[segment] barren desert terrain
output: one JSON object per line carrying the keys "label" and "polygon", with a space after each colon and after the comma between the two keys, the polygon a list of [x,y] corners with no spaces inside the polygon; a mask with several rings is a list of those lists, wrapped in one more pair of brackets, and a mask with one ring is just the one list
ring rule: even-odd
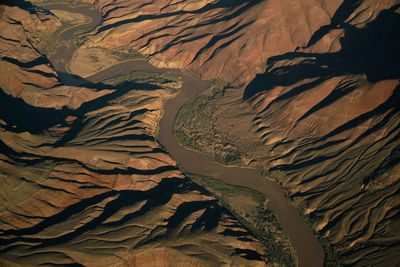
{"label": "barren desert terrain", "polygon": [[0,266],[355,266],[400,266],[400,81],[400,49],[400,0],[242,0],[134,0],[4,0],[0,6]]}

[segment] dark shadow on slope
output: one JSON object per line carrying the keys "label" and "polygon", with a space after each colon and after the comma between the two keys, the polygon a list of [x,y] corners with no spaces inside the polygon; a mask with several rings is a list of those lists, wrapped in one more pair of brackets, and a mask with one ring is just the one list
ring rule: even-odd
{"label": "dark shadow on slope", "polygon": [[[380,105],[374,109],[365,113],[364,113],[333,130],[325,136],[321,138],[321,141],[331,137],[354,127],[358,127],[360,125],[364,122],[370,120],[378,115],[382,115],[388,111],[393,110],[395,114],[399,112],[400,102],[400,84],[394,90],[392,95],[384,102]],[[359,142],[361,138],[366,137],[363,135],[369,134],[369,131],[367,131],[354,141]],[[369,129],[373,131],[373,128]],[[384,125],[380,125],[381,127]]]}
{"label": "dark shadow on slope", "polygon": [[[399,145],[394,148],[393,149],[388,157],[383,161],[381,163],[378,168],[377,168],[373,171],[371,175],[368,176],[363,179],[363,184],[367,186],[370,182],[375,181],[379,182],[379,180],[384,179],[381,177],[385,177],[385,173],[392,168],[397,165],[400,164],[400,145]],[[399,134],[393,139],[395,140],[399,140],[400,136],[400,134]]]}
{"label": "dark shadow on slope", "polygon": [[[5,5],[11,7],[17,7],[24,10],[29,12],[32,15],[44,14],[48,15],[52,14],[50,11],[45,8],[33,4],[29,1],[21,0],[1,0],[0,2],[0,6],[3,5]],[[15,21],[16,23],[20,23],[19,21]],[[0,11],[0,18],[1,16],[1,9]],[[42,20],[45,21],[49,19],[47,19]]]}
{"label": "dark shadow on slope", "polygon": [[233,255],[241,255],[239,256],[248,260],[252,260],[263,261],[263,257],[257,251],[249,249],[241,249],[237,248],[236,247],[235,252]]}
{"label": "dark shadow on slope", "polygon": [[232,1],[234,0],[220,0],[206,5],[198,10],[188,11],[183,11],[183,10],[167,13],[156,14],[146,15],[141,15],[134,18],[120,21],[98,28],[98,33],[114,28],[118,27],[125,24],[134,23],[140,22],[148,20],[155,20],[170,17],[177,16],[181,16],[187,14],[195,15],[203,13],[212,10],[221,8],[231,10],[237,7],[243,6],[237,10],[233,13],[226,16],[222,14],[221,18],[214,18],[208,22],[201,25],[207,25],[213,23],[217,23],[221,21],[227,21],[235,17],[240,15],[247,10],[252,7],[261,2],[263,0]]}
{"label": "dark shadow on slope", "polygon": [[[60,81],[66,85],[71,86],[77,86],[77,87],[85,85],[90,85],[91,83],[90,81],[86,79],[79,76],[80,75],[70,74],[71,73],[57,71],[57,74]],[[90,86],[85,86],[88,87]]]}
{"label": "dark shadow on slope", "polygon": [[[6,129],[15,132],[28,132],[32,134],[38,134],[58,124],[67,126],[65,122],[66,117],[71,115],[80,117],[85,113],[106,106],[108,101],[121,96],[132,90],[155,90],[161,88],[151,84],[136,83],[131,81],[125,81],[115,86],[102,83],[93,83],[76,75],[72,75],[67,73],[59,73],[66,85],[73,86],[91,88],[96,90],[111,89],[116,91],[88,102],[82,104],[76,111],[65,107],[61,109],[36,107],[28,104],[20,98],[13,97],[7,94],[0,88],[0,119],[4,120],[7,124]],[[35,63],[30,62],[25,64],[31,65]],[[33,84],[31,86],[37,86]]]}
{"label": "dark shadow on slope", "polygon": [[[107,89],[116,90],[121,90],[125,93],[130,90],[156,90],[161,88],[152,84],[146,83],[139,83],[127,80],[115,85],[105,83],[101,81],[97,82],[98,81],[92,81],[81,77],[81,76],[64,72],[57,72],[60,81],[69,86],[82,87],[94,89],[99,90]],[[115,76],[115,78],[119,76]]]}
{"label": "dark shadow on slope", "polygon": [[[155,187],[147,191],[124,190],[118,191],[111,190],[80,201],[67,207],[59,213],[52,216],[48,217],[41,222],[31,227],[20,229],[13,229],[4,231],[1,236],[0,240],[0,244],[7,245],[20,241],[37,242],[41,244],[30,248],[32,249],[64,243],[82,234],[103,224],[104,221],[109,218],[121,209],[142,200],[147,200],[147,202],[136,216],[137,217],[158,206],[163,205],[168,202],[175,193],[180,193],[182,190],[181,184],[186,180],[179,178],[169,178],[163,180]],[[57,237],[51,238],[47,238],[25,237],[25,235],[33,235],[45,230],[52,226],[62,223],[72,217],[82,212],[89,207],[97,204],[108,198],[115,196],[118,198],[107,203],[100,215],[94,218],[73,231]],[[123,219],[111,225],[122,225],[128,221]],[[4,252],[13,248],[12,246],[7,248],[3,248],[0,252]],[[14,236],[9,239],[5,236]],[[134,217],[130,217],[132,220]]]}
{"label": "dark shadow on slope", "polygon": [[[400,68],[397,67],[400,60],[400,50],[398,46],[400,39],[398,32],[400,25],[400,15],[394,11],[400,6],[398,4],[390,9],[382,11],[375,20],[367,24],[364,28],[360,29],[350,25],[344,25],[345,31],[345,36],[340,40],[342,47],[341,51],[334,53],[326,53],[322,54],[310,53],[292,52],[269,58],[267,64],[269,67],[265,73],[257,76],[246,88],[243,97],[245,101],[259,92],[270,90],[276,86],[289,86],[307,78],[318,78],[311,87],[306,88],[310,89],[322,83],[330,78],[341,75],[349,75],[366,74],[368,81],[373,82],[389,79],[396,79],[400,78]],[[273,68],[274,64],[283,60],[292,61],[298,61],[299,63],[286,65],[279,67]],[[293,89],[287,97],[292,97],[306,90],[297,88],[299,90]]]}
{"label": "dark shadow on slope", "polygon": [[[385,127],[390,119],[394,117],[395,118],[399,116],[400,108],[400,85],[398,85],[391,96],[383,103],[371,111],[364,113],[333,130],[327,134],[314,141],[315,144],[322,144],[322,148],[327,145],[326,140],[333,136],[337,135],[350,129],[355,128],[367,121],[380,115],[387,113],[386,117],[381,120],[381,122],[372,127],[351,143],[334,153],[327,156],[320,156],[310,159],[302,160],[288,164],[279,165],[271,168],[271,170],[282,170],[286,171],[299,169],[321,163],[322,162],[336,157],[343,152],[354,146],[361,141],[366,136]],[[316,146],[316,147],[310,149],[304,150],[304,153],[308,153],[315,150],[321,150],[321,147]],[[394,129],[398,129],[400,127],[398,124]],[[336,143],[331,141],[330,145],[334,145]],[[397,140],[395,137],[393,140]]]}
{"label": "dark shadow on slope", "polygon": [[46,57],[42,56],[35,59],[31,61],[27,62],[22,62],[16,59],[5,56],[0,59],[3,60],[18,66],[18,67],[25,68],[32,68],[38,65],[46,64],[50,64],[49,60]]}
{"label": "dark shadow on slope", "polygon": [[2,3],[3,4],[12,7],[16,6],[21,8],[24,9],[28,9],[33,7],[32,3],[24,0],[3,0]]}
{"label": "dark shadow on slope", "polygon": [[37,14],[39,10],[42,12],[49,13],[51,13],[50,12],[44,9],[33,5],[31,2],[23,0],[2,0],[0,4],[1,5],[3,4],[12,7],[18,7],[27,11],[31,13],[32,14]]}
{"label": "dark shadow on slope", "polygon": [[214,228],[218,223],[220,219],[221,208],[217,207],[215,200],[202,200],[198,201],[185,202],[178,206],[173,216],[171,216],[168,220],[167,228],[172,229],[176,228],[183,223],[186,218],[193,213],[200,210],[205,210],[202,215],[198,218],[196,220],[191,228],[191,231],[198,229],[202,226],[205,230]]}
{"label": "dark shadow on slope", "polygon": [[231,236],[240,237],[247,236],[248,234],[248,232],[246,231],[235,230],[229,229],[225,229],[222,233],[222,235],[227,236]]}
{"label": "dark shadow on slope", "polygon": [[[111,191],[88,198],[81,201],[68,207],[59,213],[49,217],[43,221],[34,226],[23,229],[5,231],[0,239],[0,244],[8,246],[3,248],[1,252],[11,251],[18,246],[18,242],[33,242],[39,244],[29,247],[30,251],[60,244],[64,244],[81,235],[99,227],[105,229],[109,229],[108,233],[112,234],[114,228],[126,225],[131,221],[149,212],[153,209],[164,205],[169,202],[174,195],[187,193],[193,189],[188,179],[174,178],[164,179],[155,187],[147,191],[124,190],[120,191]],[[167,226],[159,226],[172,230],[177,228],[184,223],[186,218],[199,209],[205,209],[204,213],[196,220],[195,224],[199,222],[207,230],[216,227],[220,220],[221,208],[217,206],[215,201],[204,200],[204,201],[183,202],[177,209],[174,215],[167,219],[168,223]],[[41,238],[32,237],[31,235],[39,234],[49,228],[64,222],[80,213],[84,212],[88,207],[95,206],[107,198],[116,196],[116,199],[112,200],[106,204],[102,212],[96,217],[70,232],[57,237]],[[107,223],[104,222],[120,210],[122,210],[143,200],[147,201],[138,211],[127,214],[118,220]],[[250,250],[241,250],[234,253],[249,259],[254,259],[258,258],[254,251]],[[138,243],[137,246],[150,242],[155,237],[150,234],[148,237]],[[168,231],[165,236],[169,235]]]}
{"label": "dark shadow on slope", "polygon": [[48,129],[57,124],[65,124],[65,118],[69,115],[71,115],[73,111],[65,107],[60,110],[52,108],[43,108],[31,106],[19,98],[15,98],[7,94],[0,88],[0,118],[8,124],[5,127],[6,130],[19,133],[22,132],[29,132],[33,134],[41,133],[44,129]]}
{"label": "dark shadow on slope", "polygon": [[314,33],[310,39],[306,47],[310,47],[311,46],[317,42],[324,36],[330,32],[331,30],[340,28],[344,28],[345,22],[355,10],[359,7],[362,2],[361,0],[353,1],[355,0],[344,0],[331,19],[331,23],[329,25],[325,25],[323,26]]}
{"label": "dark shadow on slope", "polygon": [[[149,84],[140,84],[129,81],[126,81],[116,86],[106,85],[102,83],[93,83],[85,84],[85,87],[99,89],[115,89],[116,91],[93,100],[85,103],[80,106],[75,112],[75,113],[80,119],[76,120],[71,127],[71,129],[59,140],[55,143],[55,147],[62,146],[69,141],[76,137],[84,125],[81,119],[83,116],[85,114],[91,111],[97,110],[109,105],[108,102],[121,96],[127,93],[132,90],[139,88],[142,90],[151,90],[160,89],[160,87]],[[134,114],[139,115],[143,112],[147,112],[144,108],[133,113]],[[152,137],[145,135],[146,137],[141,138],[141,140],[153,140]]]}

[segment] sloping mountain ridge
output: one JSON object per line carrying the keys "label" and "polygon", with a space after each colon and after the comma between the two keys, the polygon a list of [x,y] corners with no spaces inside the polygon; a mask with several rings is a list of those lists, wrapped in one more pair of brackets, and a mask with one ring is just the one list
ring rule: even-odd
{"label": "sloping mountain ridge", "polygon": [[[109,1],[92,1],[105,16],[104,27],[100,27],[84,46],[123,46],[128,43],[149,56],[154,64],[161,66],[176,66],[196,71],[205,78],[218,78],[230,81],[231,85],[250,84],[243,93],[227,89],[223,99],[234,99],[229,103],[237,103],[244,98],[245,103],[240,106],[255,115],[249,123],[266,147],[253,159],[262,164],[272,177],[277,178],[292,197],[309,217],[316,231],[325,236],[339,253],[344,263],[364,265],[369,264],[396,265],[396,258],[390,255],[398,255],[398,137],[398,74],[392,64],[377,68],[385,74],[371,75],[370,64],[362,60],[375,56],[376,50],[365,47],[372,38],[386,45],[377,48],[387,49],[389,57],[385,56],[383,62],[396,62],[397,57],[388,41],[394,44],[395,35],[368,35],[376,31],[362,31],[376,27],[382,21],[389,20],[389,29],[396,29],[397,1],[295,1],[302,11],[288,15],[284,12],[275,12],[282,4],[271,1],[245,2],[244,6],[229,5],[228,1],[209,2],[203,1],[190,1],[185,8],[181,2],[139,1],[132,3]],[[274,21],[258,18],[254,22],[239,24],[247,19],[252,18],[250,10],[266,12],[266,17],[287,17],[294,30],[288,30]],[[257,39],[248,35],[259,31],[272,38],[252,46],[248,43]],[[222,25],[217,37],[209,36],[210,40],[206,39],[207,31],[219,29],[216,25]],[[157,18],[150,15],[158,8],[167,13]],[[303,24],[294,19],[301,14],[306,14]],[[256,73],[264,72],[266,62],[267,71],[250,83]],[[249,30],[256,21],[260,23],[259,27]],[[199,24],[195,31],[184,30]],[[196,30],[206,26],[202,35]],[[171,36],[171,29],[177,30],[177,35]],[[365,48],[361,54],[356,48],[360,46]],[[226,134],[227,130],[221,127],[221,135]],[[235,34],[245,36],[231,39]],[[238,52],[247,47],[249,52]],[[163,29],[167,33],[158,35]],[[252,109],[246,109],[247,102]],[[220,22],[213,26],[212,21]]]}
{"label": "sloping mountain ridge", "polygon": [[[241,92],[223,84],[218,94],[215,89],[200,96],[185,108],[175,128],[191,148],[210,154],[219,161],[262,168],[267,175],[276,179],[280,182],[290,198],[299,206],[310,221],[318,235],[329,242],[340,257],[340,261],[347,265],[360,265],[397,266],[399,249],[398,241],[399,231],[399,153],[399,72],[396,64],[400,59],[398,49],[399,1],[345,1],[334,14],[330,22],[316,31],[305,45],[300,45],[293,51],[269,57],[266,62],[266,72],[258,75]],[[191,130],[201,129],[203,124],[207,131]]]}
{"label": "sloping mountain ridge", "polygon": [[[226,88],[222,96],[214,101],[208,99],[207,105],[214,105],[223,118],[234,118],[236,114],[244,114],[250,118],[246,123],[259,140],[251,136],[255,143],[261,140],[265,146],[257,149],[257,154],[243,148],[250,158],[247,162],[258,162],[271,177],[276,178],[308,217],[317,233],[328,240],[345,264],[376,264],[393,266],[397,265],[398,244],[399,169],[398,140],[399,73],[396,65],[399,60],[397,48],[399,2],[394,0],[380,1],[293,1],[289,3],[269,1],[247,1],[233,4],[229,1],[190,1],[186,2],[160,1],[136,1],[132,3],[109,1],[92,1],[105,16],[104,26],[93,32],[94,38],[84,46],[97,46],[127,43],[149,56],[154,65],[189,69],[208,79],[217,78],[230,82],[230,86],[244,85],[244,91]],[[235,127],[229,127],[216,115],[212,115],[212,124],[209,117],[204,117],[204,125],[212,125],[220,136],[224,136],[239,148],[248,135],[235,135]],[[187,128],[187,133],[199,137],[200,125],[194,129]],[[200,147],[203,152],[216,153],[214,148]],[[226,148],[226,142],[217,140],[213,144]],[[210,144],[210,138],[202,143]]]}
{"label": "sloping mountain ridge", "polygon": [[151,63],[160,67],[183,68],[198,73],[204,79],[212,79],[219,78],[237,85],[249,82],[256,74],[263,71],[266,58],[293,50],[298,46],[306,45],[313,32],[323,25],[327,23],[342,1],[264,1],[260,0],[235,2],[227,0],[211,1],[166,1],[162,0],[152,1],[130,1],[90,0],[104,16],[103,25],[92,32],[93,36],[90,41],[84,43],[82,47],[120,47],[124,49],[132,47],[149,57]]}
{"label": "sloping mountain ridge", "polygon": [[215,199],[188,181],[177,168],[176,164],[154,139],[155,128],[164,102],[175,94],[181,81],[179,77],[173,80],[161,75],[162,86],[157,84],[128,82],[121,86],[110,83],[98,84],[87,82],[86,87],[64,84],[41,50],[43,43],[32,40],[44,40],[61,25],[59,20],[51,13],[22,1],[9,1],[1,6],[1,71],[1,129],[0,133],[1,167],[1,263],[7,266],[46,265],[125,266],[149,264],[178,264],[182,266],[234,264],[265,266],[259,243],[224,209],[219,206]]}
{"label": "sloping mountain ridge", "polygon": [[[396,45],[399,41],[397,31],[400,25],[399,1],[358,1],[349,5],[345,2],[329,24],[316,31],[305,48],[268,59],[266,73],[260,75],[247,86],[243,99],[248,99],[257,115],[253,120],[254,128],[260,135],[268,152],[263,163],[270,176],[275,177],[280,181],[292,199],[299,205],[312,221],[314,228],[321,236],[329,239],[345,264],[392,266],[398,265],[399,241],[399,181],[400,166],[399,161],[399,135],[400,73],[397,67],[400,55]],[[322,50],[324,41],[336,36],[331,46],[328,42],[329,49]]]}

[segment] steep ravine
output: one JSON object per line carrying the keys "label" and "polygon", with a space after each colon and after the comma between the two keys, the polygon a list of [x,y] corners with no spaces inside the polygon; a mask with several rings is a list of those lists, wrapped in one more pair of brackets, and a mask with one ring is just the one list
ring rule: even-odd
{"label": "steep ravine", "polygon": [[297,252],[299,266],[322,266],[324,254],[321,246],[311,230],[300,215],[297,209],[290,204],[281,188],[278,184],[267,179],[256,170],[247,168],[227,167],[217,164],[204,155],[187,149],[178,143],[174,137],[173,131],[175,119],[181,107],[190,99],[206,89],[206,82],[202,82],[189,74],[184,74],[183,79],[184,83],[180,93],[174,98],[170,100],[166,103],[163,116],[160,121],[157,138],[160,142],[185,171],[212,177],[220,179],[230,184],[244,186],[262,192],[268,199],[268,209],[271,209],[277,216],[285,231],[286,230]]}
{"label": "steep ravine", "polygon": [[[156,126],[166,101],[174,96],[186,78],[176,73],[148,74],[138,72],[100,83],[87,83],[91,62],[117,58],[106,52],[116,49],[121,60],[133,57],[135,49],[149,57],[152,64],[191,70],[205,79],[220,78],[230,83],[216,94],[212,92],[193,104],[185,132],[207,153],[223,161],[235,160],[241,164],[255,166],[278,181],[309,221],[313,229],[340,256],[333,261],[347,265],[399,266],[399,240],[399,93],[398,50],[399,0],[326,1],[322,0],[275,0],[239,1],[219,0],[155,1],[90,0],[103,15],[103,24],[84,35],[75,61],[69,67],[80,77],[64,84],[44,55],[42,44],[61,24],[60,20],[43,10],[22,6],[23,1],[9,1],[8,12],[1,12],[1,39],[0,84],[3,91],[0,118],[2,198],[7,200],[1,211],[2,229],[28,228],[46,221],[32,232],[14,232],[26,235],[5,249],[9,259],[41,262],[40,253],[65,264],[78,263],[100,251],[105,263],[117,262],[121,259],[150,259],[145,249],[153,249],[164,261],[175,262],[180,258],[195,265],[198,258],[189,255],[204,255],[201,260],[229,264],[259,254],[256,243],[240,237],[218,238],[223,231],[209,235],[224,256],[212,256],[204,242],[187,243],[193,233],[187,229],[202,230],[200,240],[215,229],[206,223],[215,206],[187,213],[187,206],[206,200],[203,192],[172,190],[170,207],[148,205],[142,210],[140,201],[131,209],[138,217],[126,216],[132,212],[111,200],[122,190],[147,192],[162,180],[184,178],[173,161],[155,139]],[[118,216],[110,219],[130,234],[119,239],[98,230],[110,221],[105,218],[114,212],[113,207],[98,217],[105,206],[117,207]],[[67,213],[69,227],[81,235],[56,232],[57,224],[48,229],[48,218],[71,206]],[[73,237],[66,243],[57,243],[52,252],[39,244],[34,251],[22,249],[30,242],[40,242],[43,235]],[[167,212],[154,222],[151,212],[158,208]],[[178,235],[163,232],[165,220],[169,220],[167,229],[181,229]],[[133,66],[125,63],[112,70],[123,73]],[[167,240],[162,250],[154,250],[160,239]],[[190,196],[199,196],[188,204],[181,204]],[[176,206],[182,216],[172,216]],[[176,223],[187,215],[192,219]],[[86,239],[87,229],[94,234]],[[139,241],[132,236],[144,237]]]}
{"label": "steep ravine", "polygon": [[[192,184],[177,168],[175,162],[154,139],[155,128],[165,101],[175,95],[182,82],[178,73],[155,72],[147,79],[140,73],[124,76],[127,72],[150,67],[142,62],[111,68],[90,78],[60,76],[47,59],[42,46],[62,23],[52,13],[23,1],[8,1],[0,6],[1,59],[0,66],[1,103],[0,108],[0,180],[1,184],[0,227],[0,264],[7,266],[100,266],[165,265],[200,266],[240,265],[265,266],[259,242],[208,194]],[[122,79],[93,82],[88,80],[105,79],[116,75]],[[60,35],[60,42],[71,41]]]}
{"label": "steep ravine", "polygon": [[[185,171],[207,175],[221,179],[229,183],[249,187],[259,191],[265,194],[269,200],[269,208],[276,213],[295,246],[299,259],[299,266],[317,266],[322,265],[323,257],[323,252],[320,245],[309,228],[302,219],[296,209],[288,203],[283,192],[278,185],[267,181],[260,175],[256,172],[249,169],[216,168],[216,165],[204,157],[185,149],[176,143],[172,137],[174,119],[181,106],[189,99],[204,90],[209,82],[203,82],[189,74],[183,74],[183,84],[178,95],[172,99],[168,101],[164,109],[163,117],[159,124],[159,128],[157,138],[160,142],[174,158],[181,164]],[[133,62],[124,64],[122,68],[117,65],[113,67],[113,71],[118,71],[119,74],[126,74],[127,70],[131,71],[137,69],[156,72],[165,72],[169,69],[157,69],[148,65]],[[103,77],[111,78],[113,74],[106,70],[101,72]],[[89,76],[87,79],[92,80]]]}
{"label": "steep ravine", "polygon": [[399,221],[399,131],[400,75],[398,65],[400,54],[396,45],[399,41],[400,1],[343,1],[332,15],[331,20],[314,32],[305,44],[300,43],[296,49],[266,58],[265,72],[258,75],[243,88],[228,86],[206,92],[184,108],[177,130],[187,145],[220,161],[241,165],[252,164],[280,182],[292,201],[296,203],[310,222],[315,231],[338,255],[329,260],[338,264],[362,266],[399,266]]}
{"label": "steep ravine", "polygon": [[[190,0],[186,1],[144,0],[131,1],[91,0],[104,16],[104,26],[92,32],[93,38],[86,46],[118,46],[126,43],[150,57],[153,64],[192,70],[206,79],[219,78],[230,83],[218,97],[206,97],[207,105],[198,104],[191,112],[203,125],[189,121],[187,131],[203,152],[220,159],[224,148],[232,148],[233,156],[244,164],[256,165],[271,177],[278,180],[290,197],[308,218],[313,228],[340,256],[334,260],[347,265],[399,266],[399,240],[399,110],[399,52],[398,48],[399,0],[327,1],[323,0],[207,1]],[[210,124],[216,135],[209,135]],[[205,111],[205,107],[211,109],[212,113]]]}

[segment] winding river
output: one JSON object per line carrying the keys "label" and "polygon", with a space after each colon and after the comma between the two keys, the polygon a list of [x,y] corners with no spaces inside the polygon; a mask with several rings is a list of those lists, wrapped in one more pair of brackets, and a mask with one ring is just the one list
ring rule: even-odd
{"label": "winding river", "polygon": [[[277,216],[284,229],[288,234],[290,239],[296,250],[298,258],[298,266],[303,267],[323,266],[324,253],[321,245],[309,226],[304,221],[299,212],[288,200],[279,184],[266,179],[257,171],[253,169],[233,167],[226,167],[215,163],[203,155],[186,149],[177,143],[173,134],[173,127],[176,116],[181,108],[187,101],[207,88],[208,82],[200,80],[190,73],[182,72],[183,78],[183,86],[177,96],[166,103],[163,116],[159,123],[157,139],[185,171],[217,178],[230,184],[244,186],[262,192],[269,199],[268,206]],[[158,72],[172,71],[169,69],[157,69],[144,60],[120,63],[89,77],[84,80],[67,74],[65,70],[65,64],[70,60],[75,49],[72,43],[72,35],[77,30],[98,25],[102,21],[101,17],[96,11],[85,6],[75,7],[75,8],[60,4],[44,6],[48,9],[57,9],[84,14],[93,18],[90,23],[69,29],[62,33],[56,46],[55,54],[49,58],[59,73],[61,78],[65,83],[78,85],[88,80],[96,81],[130,73],[135,70]]]}

